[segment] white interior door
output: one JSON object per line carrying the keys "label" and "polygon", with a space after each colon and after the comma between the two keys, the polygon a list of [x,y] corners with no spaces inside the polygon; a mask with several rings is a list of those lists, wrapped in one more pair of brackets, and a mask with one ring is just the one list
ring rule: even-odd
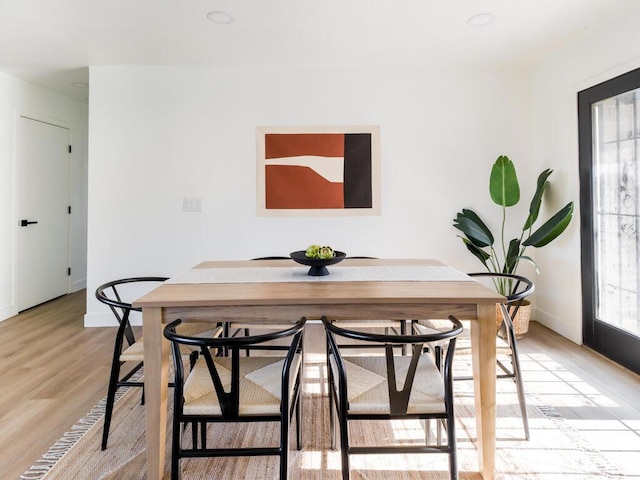
{"label": "white interior door", "polygon": [[16,299],[19,312],[69,292],[69,227],[69,129],[20,116],[17,132],[17,182],[18,240],[17,283]]}

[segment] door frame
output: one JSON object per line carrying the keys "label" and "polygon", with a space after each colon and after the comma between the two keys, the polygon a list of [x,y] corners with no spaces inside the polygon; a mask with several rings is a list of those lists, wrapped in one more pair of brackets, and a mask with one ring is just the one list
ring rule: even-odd
{"label": "door frame", "polygon": [[[18,291],[19,229],[20,211],[18,186],[19,164],[18,139],[21,118],[25,118],[44,123],[57,127],[64,128],[69,131],[69,140],[70,146],[72,141],[72,124],[59,118],[28,110],[20,110],[16,109],[14,112],[12,148],[12,155],[13,159],[12,166],[12,244],[11,277],[12,281],[11,296],[11,302],[13,306],[13,315],[18,314]],[[68,177],[67,192],[69,205],[71,205],[71,153],[69,153],[67,161],[67,173]],[[70,267],[71,261],[71,217],[67,224],[67,240],[68,262]],[[71,276],[69,275],[67,279],[67,294],[71,292]]]}
{"label": "door frame", "polygon": [[640,87],[640,69],[636,69],[578,92],[579,169],[580,193],[582,296],[582,320],[584,344],[620,364],[640,374],[640,355],[638,355],[638,337],[607,323],[598,320],[595,311],[596,289],[596,272],[594,272],[594,252],[593,235],[594,229],[593,214],[593,201],[592,162],[593,158],[592,113],[591,105],[596,102]]}

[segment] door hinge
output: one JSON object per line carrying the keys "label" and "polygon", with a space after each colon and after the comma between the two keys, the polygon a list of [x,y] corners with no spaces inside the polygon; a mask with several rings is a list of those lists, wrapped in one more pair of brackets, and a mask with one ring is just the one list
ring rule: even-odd
{"label": "door hinge", "polygon": [[71,206],[68,206],[68,214],[71,214]]}
{"label": "door hinge", "polygon": [[68,152],[71,153],[72,153],[72,147],[70,144],[68,147]]}
{"label": "door hinge", "polygon": [[69,267],[67,273],[69,277],[71,274],[71,268]]}

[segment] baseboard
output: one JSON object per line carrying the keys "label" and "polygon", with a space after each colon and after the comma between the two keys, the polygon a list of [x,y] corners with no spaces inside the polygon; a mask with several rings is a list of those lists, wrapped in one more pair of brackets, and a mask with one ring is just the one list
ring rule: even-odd
{"label": "baseboard", "polygon": [[0,321],[2,321],[17,315],[17,308],[13,305],[7,305],[9,306],[0,307]]}
{"label": "baseboard", "polygon": [[87,284],[86,278],[84,278],[72,282],[71,287],[71,293],[79,291],[86,288],[86,284]]}
{"label": "baseboard", "polygon": [[534,312],[535,320],[539,323],[543,325],[573,342],[579,345],[582,345],[582,331],[581,326],[578,328],[557,317],[554,316],[543,310],[536,308]]}

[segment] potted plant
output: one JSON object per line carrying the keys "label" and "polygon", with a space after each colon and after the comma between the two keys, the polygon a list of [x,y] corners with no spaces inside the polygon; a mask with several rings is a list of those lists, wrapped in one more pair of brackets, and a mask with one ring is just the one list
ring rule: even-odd
{"label": "potted plant", "polygon": [[[516,273],[520,261],[527,261],[537,267],[533,259],[525,254],[528,247],[539,248],[548,244],[562,234],[569,224],[572,217],[574,207],[573,202],[569,203],[534,230],[534,225],[538,219],[541,204],[547,185],[547,180],[553,171],[547,168],[538,176],[536,190],[531,201],[528,214],[518,235],[507,242],[507,208],[518,204],[520,197],[520,190],[514,163],[506,156],[499,156],[493,165],[490,176],[489,191],[492,201],[502,208],[502,219],[500,235],[500,244],[497,249],[493,246],[496,238],[477,213],[470,209],[462,209],[454,220],[453,226],[463,233],[460,237],[469,251],[481,262],[488,271],[496,273]],[[510,288],[509,282],[498,282],[495,287],[502,295],[508,295]],[[520,333],[526,332],[527,325],[523,325]]]}

